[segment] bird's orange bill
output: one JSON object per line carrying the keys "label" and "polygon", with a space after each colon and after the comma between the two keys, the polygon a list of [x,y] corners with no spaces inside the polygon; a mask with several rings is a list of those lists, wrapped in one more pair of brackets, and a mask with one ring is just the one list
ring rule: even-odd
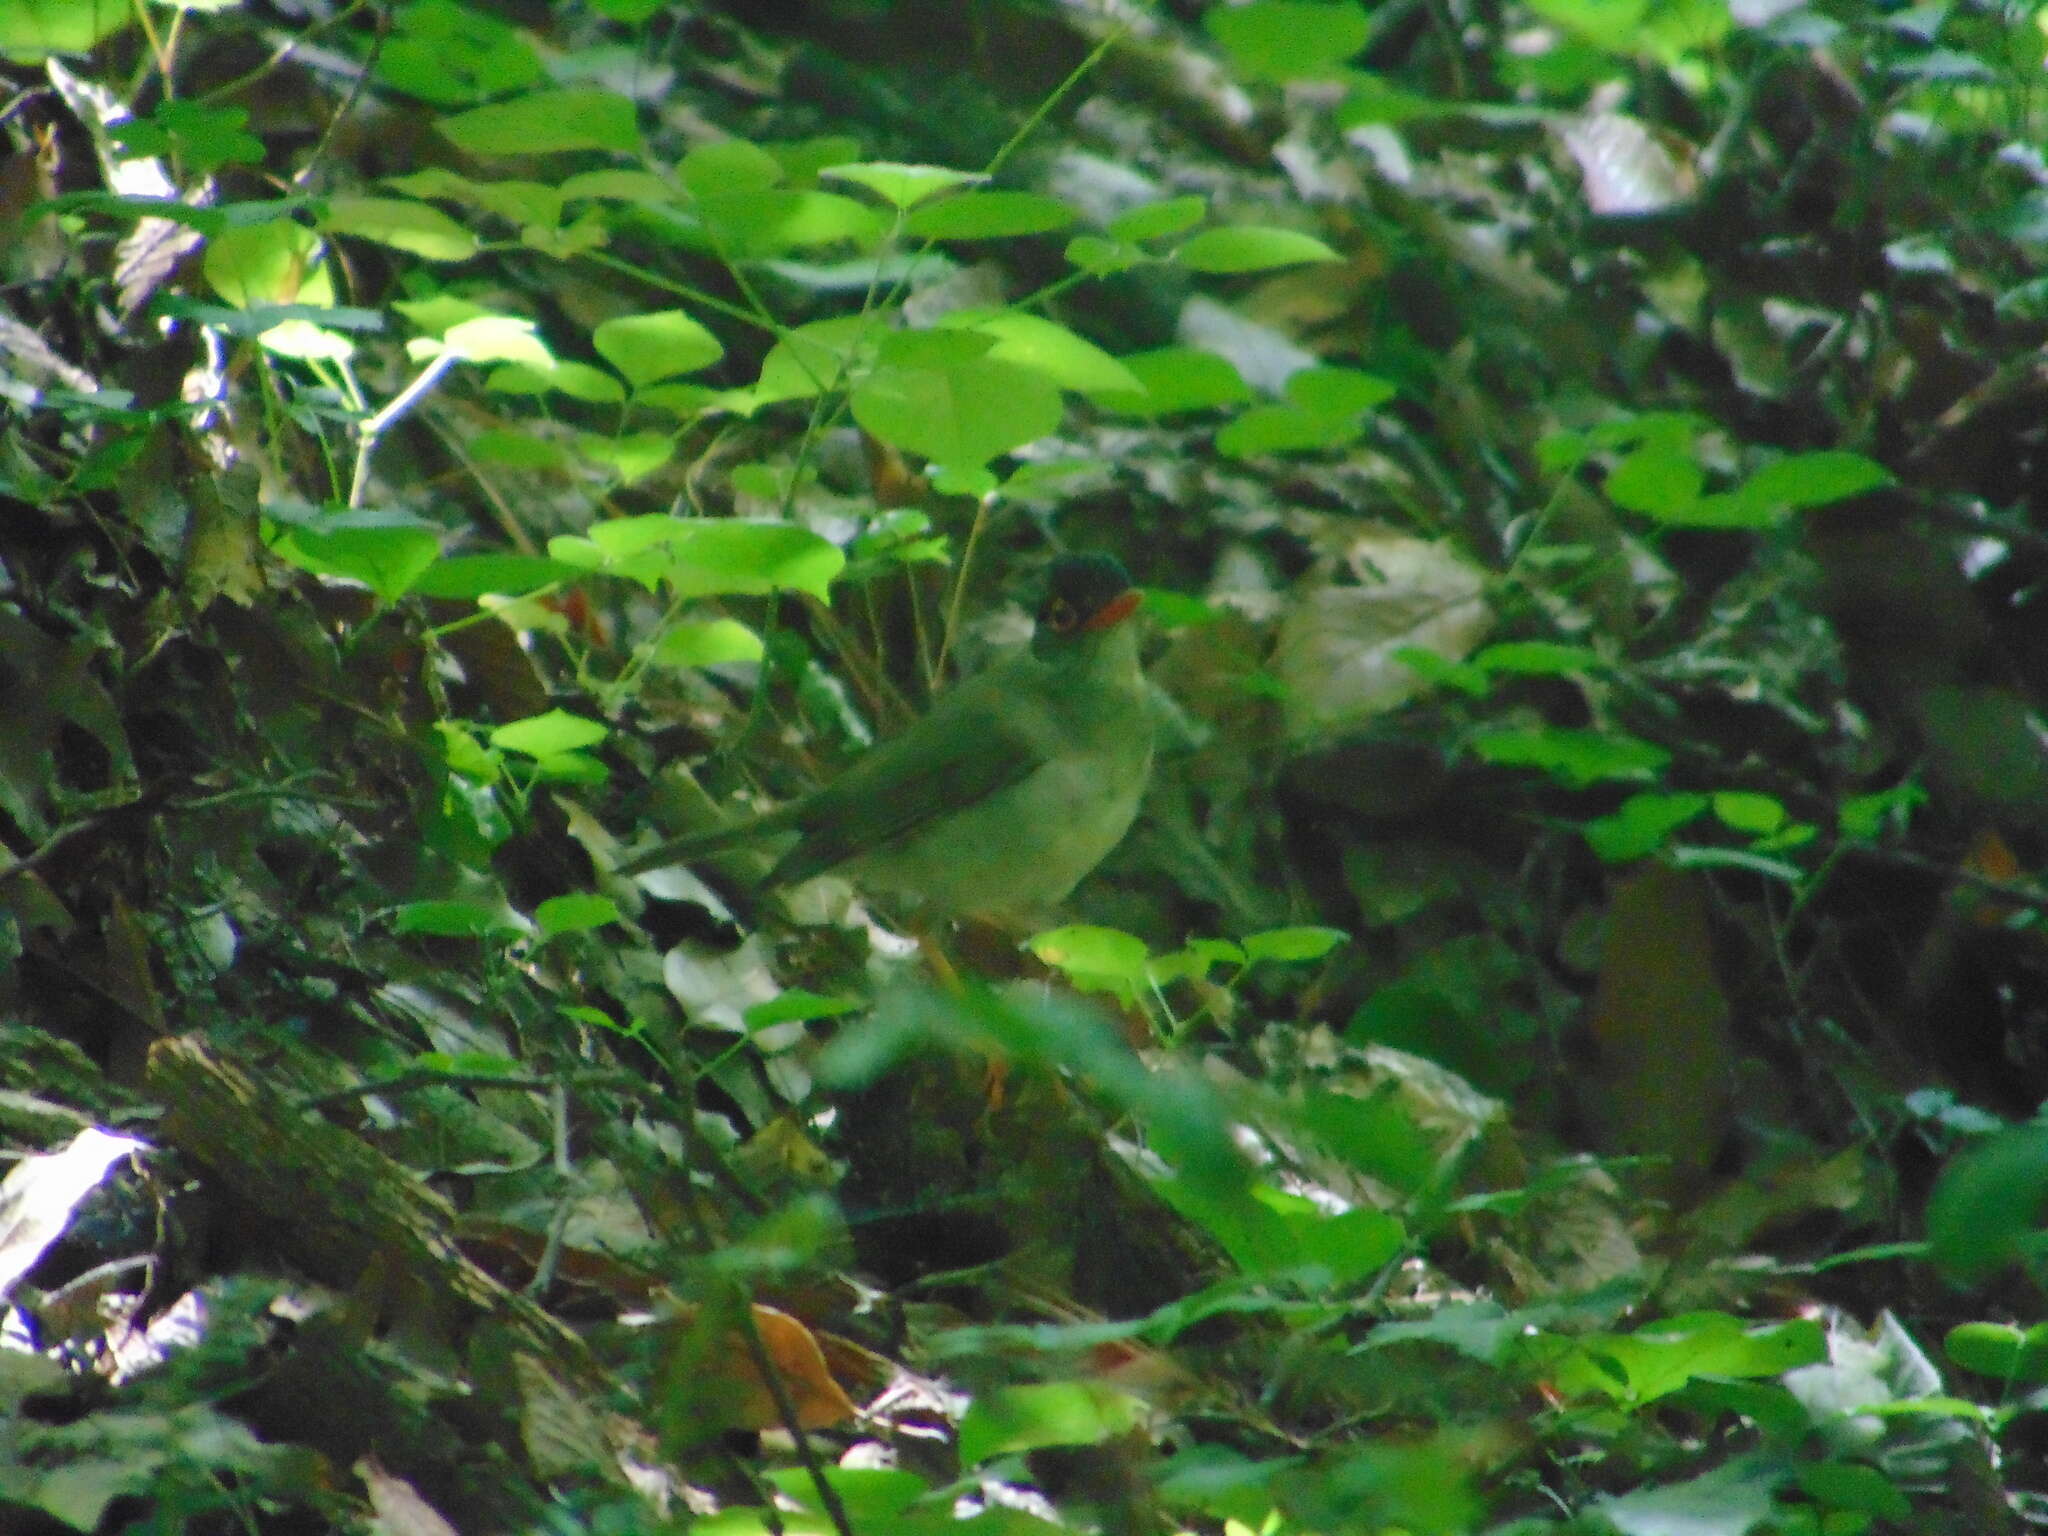
{"label": "bird's orange bill", "polygon": [[1111,628],[1124,621],[1136,611],[1142,601],[1142,593],[1134,588],[1123,593],[1110,601],[1084,622],[1081,628],[1086,631],[1099,631]]}

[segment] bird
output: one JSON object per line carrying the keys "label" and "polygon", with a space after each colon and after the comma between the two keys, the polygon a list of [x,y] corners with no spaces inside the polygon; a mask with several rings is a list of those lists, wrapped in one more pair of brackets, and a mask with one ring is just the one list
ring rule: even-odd
{"label": "bird", "polygon": [[764,886],[790,886],[836,870],[867,892],[907,901],[923,913],[993,922],[1035,916],[1059,905],[1123,838],[1137,814],[1151,771],[1153,748],[1150,707],[1133,616],[1141,599],[1121,561],[1105,553],[1059,555],[1051,563],[1031,642],[941,694],[928,714],[864,754],[835,779],[802,798],[731,825],[671,840],[627,859],[616,871],[627,876],[793,833],[795,840],[768,871]]}

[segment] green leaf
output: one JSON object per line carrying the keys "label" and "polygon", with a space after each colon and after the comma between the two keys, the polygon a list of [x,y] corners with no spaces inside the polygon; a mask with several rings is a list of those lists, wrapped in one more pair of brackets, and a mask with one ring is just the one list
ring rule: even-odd
{"label": "green leaf", "polygon": [[969,183],[985,179],[982,175],[937,166],[879,162],[865,162],[825,167],[818,172],[819,176],[850,181],[869,189],[900,210],[908,209],[936,194]]}
{"label": "green leaf", "polygon": [[1646,443],[1624,458],[1607,476],[1604,488],[1609,499],[1626,509],[1664,520],[1679,520],[1698,503],[1704,483],[1704,471],[1690,452],[1660,442]]}
{"label": "green leaf", "polygon": [[132,6],[108,0],[83,3],[78,0],[0,0],[0,55],[27,64],[38,64],[51,55],[86,53],[102,40],[130,25],[134,18]]}
{"label": "green leaf", "polygon": [[972,1467],[998,1455],[1052,1446],[1093,1445],[1126,1434],[1146,1420],[1143,1401],[1100,1382],[1059,1382],[996,1389],[976,1395],[960,1423],[958,1451],[962,1467]]}
{"label": "green leaf", "polygon": [[1306,962],[1321,959],[1339,945],[1349,941],[1350,935],[1342,930],[1312,926],[1295,926],[1269,930],[1246,936],[1242,941],[1243,952],[1249,961]]}
{"label": "green leaf", "polygon": [[[927,1483],[913,1472],[892,1467],[845,1467],[827,1464],[820,1469],[827,1484],[835,1492],[849,1528],[860,1533],[931,1528],[911,1525],[903,1519],[911,1504],[928,1491]],[[785,1497],[806,1510],[821,1510],[823,1502],[809,1472],[800,1466],[769,1471],[764,1478]],[[706,1522],[696,1520],[693,1524],[707,1536]],[[790,1536],[796,1536],[796,1527],[784,1526]],[[721,1529],[717,1536],[731,1536]]]}
{"label": "green leaf", "polygon": [[742,1023],[749,1033],[776,1025],[842,1016],[863,1006],[861,999],[846,995],[826,996],[791,987],[774,998],[747,1008],[742,1015]]}
{"label": "green leaf", "polygon": [[335,295],[316,233],[286,218],[222,230],[208,241],[201,268],[210,286],[223,300],[239,308],[270,304],[332,305]]}
{"label": "green leaf", "polygon": [[[1438,1144],[1403,1100],[1384,1093],[1366,1097],[1324,1089],[1309,1089],[1302,1096],[1298,1113],[1302,1128],[1356,1170],[1409,1195],[1420,1195],[1436,1179],[1444,1156]],[[1363,1044],[1355,1019],[1347,1032]]]}
{"label": "green leaf", "polygon": [[1079,235],[1069,241],[1063,253],[1066,262],[1093,276],[1106,276],[1124,272],[1154,259],[1137,246],[1092,235]]}
{"label": "green leaf", "polygon": [[1352,369],[1330,366],[1315,366],[1299,370],[1288,377],[1284,389],[1287,398],[1302,410],[1320,416],[1353,418],[1393,398],[1397,392],[1393,384],[1379,377]]}
{"label": "green leaf", "polygon": [[384,84],[439,106],[461,106],[537,84],[544,72],[536,51],[522,34],[500,18],[448,0],[418,0],[393,11],[394,30],[376,60],[376,77]]}
{"label": "green leaf", "polygon": [[1256,226],[1236,226],[1208,230],[1194,236],[1175,251],[1176,260],[1193,271],[1221,274],[1251,272],[1307,263],[1340,260],[1337,252],[1315,236],[1287,229]]}
{"label": "green leaf", "polygon": [[672,545],[672,566],[664,573],[679,596],[742,594],[764,595],[782,589],[809,593],[823,603],[830,600],[830,586],[845,566],[844,552],[812,531],[786,524],[725,519],[682,520],[683,532]]}
{"label": "green leaf", "polygon": [[294,526],[285,528],[271,546],[273,552],[298,567],[318,575],[337,577],[358,582],[389,604],[405,594],[439,556],[439,537],[433,530],[413,525],[344,525],[337,520],[324,526]]}
{"label": "green leaf", "polygon": [[424,597],[471,600],[491,593],[516,597],[581,574],[575,567],[541,557],[510,554],[474,554],[436,559],[409,588]]}
{"label": "green leaf", "polygon": [[544,941],[563,934],[593,930],[618,921],[620,916],[616,903],[609,897],[587,893],[572,893],[544,900],[535,908],[534,917]]}
{"label": "green leaf", "polygon": [[1779,831],[1786,823],[1787,813],[1782,803],[1774,797],[1757,792],[1717,792],[1712,799],[1714,814],[1727,826],[1733,830],[1754,836],[1768,836]]}
{"label": "green leaf", "polygon": [[1950,1359],[1963,1368],[2004,1382],[2034,1385],[2048,1379],[2048,1325],[2037,1325],[2023,1330],[2009,1323],[1971,1322],[1955,1326],[1944,1339],[1944,1348]]}
{"label": "green leaf", "polygon": [[488,739],[498,749],[538,759],[578,750],[601,742],[609,733],[608,728],[600,722],[572,714],[557,708],[544,714],[509,723],[491,730]]}
{"label": "green leaf", "polygon": [[1249,79],[1279,82],[1308,78],[1329,78],[1338,74],[1340,66],[1359,52],[1370,38],[1372,26],[1364,9],[1353,0],[1317,4],[1315,0],[1252,0],[1243,5],[1211,4],[1203,15],[1204,27],[1229,54],[1239,73]]}
{"label": "green leaf", "polygon": [[536,397],[551,393],[559,393],[588,404],[617,405],[626,399],[627,391],[615,376],[589,364],[567,360],[550,359],[543,368],[515,362],[493,369],[485,381],[485,388],[492,393]]}
{"label": "green leaf", "polygon": [[1791,1463],[1780,1455],[1756,1453],[1729,1462],[1690,1480],[1642,1489],[1619,1496],[1599,1496],[1590,1506],[1623,1536],[1746,1536],[1774,1514],[1774,1493],[1790,1477]]}
{"label": "green leaf", "polygon": [[709,366],[723,357],[724,347],[710,331],[683,310],[664,310],[614,318],[600,323],[592,333],[592,345],[599,355],[612,365],[636,388]]}
{"label": "green leaf", "polygon": [[393,928],[399,934],[457,938],[525,936],[531,927],[522,917],[506,908],[478,902],[455,900],[431,900],[404,904],[394,909]]}
{"label": "green leaf", "polygon": [[627,97],[602,89],[581,87],[539,91],[438,119],[436,125],[440,133],[463,152],[480,156],[521,156],[580,150],[605,150],[636,156],[641,148],[634,104]]}
{"label": "green leaf", "polygon": [[1153,417],[1243,403],[1251,398],[1251,388],[1228,360],[1214,353],[1193,347],[1173,346],[1125,356],[1121,363],[1139,382],[1139,392],[1108,390],[1094,392],[1090,398],[1105,409],[1141,416]]}
{"label": "green leaf", "polygon": [[347,195],[329,197],[320,225],[328,233],[360,237],[434,261],[453,262],[467,259],[477,253],[480,243],[471,231],[430,204],[410,200]]}
{"label": "green leaf", "polygon": [[1593,731],[1548,727],[1494,731],[1474,738],[1472,748],[1483,761],[1504,766],[1532,767],[1548,773],[1571,788],[1580,788],[1605,780],[1623,780],[1655,777],[1669,764],[1669,752],[1635,738]]}
{"label": "green leaf", "polygon": [[582,434],[576,440],[576,450],[587,460],[608,467],[622,485],[630,485],[663,467],[675,455],[676,443],[672,435],[656,432],[642,432],[614,436],[599,434]]}
{"label": "green leaf", "polygon": [[193,100],[175,99],[161,103],[147,118],[133,118],[107,125],[108,137],[121,147],[120,159],[175,155],[186,175],[204,175],[228,163],[260,163],[264,157],[263,142],[245,131],[248,109],[238,106],[209,107]]}
{"label": "green leaf", "polygon": [[525,471],[559,471],[569,464],[569,456],[561,443],[507,428],[500,428],[478,433],[469,443],[470,450],[479,461]]}
{"label": "green leaf", "polygon": [[1243,947],[1233,941],[1209,938],[1192,940],[1181,949],[1152,957],[1146,964],[1146,974],[1154,985],[1162,986],[1177,980],[1203,978],[1218,964],[1242,967],[1248,962]]}
{"label": "green leaf", "polygon": [[1114,240],[1133,244],[1180,233],[1197,225],[1206,213],[1206,198],[1190,195],[1144,205],[1130,210],[1109,222],[1108,233]]}
{"label": "green leaf", "polygon": [[1743,504],[1776,513],[1787,509],[1802,510],[1825,505],[1896,484],[1895,477],[1881,465],[1861,455],[1845,451],[1819,451],[1787,456],[1757,471],[1734,493]]}
{"label": "green leaf", "polygon": [[1598,857],[1613,864],[1645,857],[1663,847],[1670,834],[1705,811],[1709,803],[1706,795],[1686,793],[1668,794],[1640,793],[1631,796],[1614,813],[1583,823],[1582,833]]}
{"label": "green leaf", "polygon": [[2037,1256],[2041,1250],[2041,1232],[2048,1215],[2048,1125],[2034,1123],[2002,1131],[1953,1160],[1940,1176],[1927,1205],[1926,1224],[1932,1259],[1953,1277],[1965,1284],[1980,1285],[2023,1256]]}
{"label": "green leaf", "polygon": [[888,334],[890,315],[884,313],[873,315],[845,315],[805,324],[785,334],[764,357],[759,377],[750,393],[758,403],[809,398],[860,374],[871,360],[882,336]]}
{"label": "green leaf", "polygon": [[464,361],[518,363],[545,373],[556,367],[556,360],[536,335],[533,321],[507,315],[487,314],[452,324],[440,337],[440,346]]}
{"label": "green leaf", "polygon": [[722,618],[704,622],[680,621],[670,625],[653,647],[650,659],[663,666],[698,668],[725,663],[760,660],[766,652],[757,633],[737,620]]}
{"label": "green leaf", "polygon": [[1794,1474],[1797,1487],[1810,1498],[1832,1510],[1854,1512],[1896,1522],[1906,1522],[1913,1508],[1906,1494],[1880,1468],[1849,1460],[1800,1463]]}
{"label": "green leaf", "polygon": [[756,192],[775,187],[784,180],[783,165],[765,149],[742,138],[728,138],[697,145],[684,155],[677,168],[678,180],[691,195],[700,199],[723,194]]}
{"label": "green leaf", "polygon": [[1142,939],[1121,930],[1091,925],[1073,925],[1035,934],[1025,946],[1040,960],[1066,973],[1113,977],[1134,982],[1145,981],[1149,949]]}
{"label": "green leaf", "polygon": [[1033,370],[1061,388],[1080,392],[1109,391],[1138,391],[1143,385],[1127,366],[1096,345],[1056,322],[1017,311],[972,309],[951,312],[937,323],[948,330],[969,330],[994,339],[985,356]]}
{"label": "green leaf", "polygon": [[1877,839],[1890,824],[1902,825],[1911,810],[1927,801],[1927,793],[1918,783],[1907,781],[1887,790],[1850,798],[1842,803],[1837,812],[1838,829],[1844,838],[1867,841]]}
{"label": "green leaf", "polygon": [[582,199],[618,201],[650,205],[668,204],[674,200],[674,192],[662,178],[649,171],[620,167],[609,167],[570,175],[555,187],[556,196],[564,203]]}
{"label": "green leaf", "polygon": [[949,240],[975,240],[1007,238],[1044,233],[1065,228],[1076,220],[1073,208],[1060,200],[1043,194],[1013,191],[970,191],[916,208],[904,221],[908,232],[921,238]]}
{"label": "green leaf", "polygon": [[1598,653],[1587,647],[1540,641],[1503,642],[1483,648],[1471,658],[1471,664],[1485,671],[1537,676],[1568,676],[1606,669],[1606,664]]}
{"label": "green leaf", "polygon": [[814,190],[770,189],[752,191],[704,194],[697,199],[706,227],[731,257],[758,260],[796,250],[847,243],[866,250],[887,234],[888,217],[874,207],[846,196]]}
{"label": "green leaf", "polygon": [[851,399],[853,416],[866,430],[884,442],[940,464],[967,469],[980,467],[996,456],[1055,432],[1061,420],[1059,389],[1038,372],[992,358],[979,358],[946,369],[880,368],[854,388]]}
{"label": "green leaf", "polygon": [[1341,447],[1361,436],[1360,425],[1343,417],[1319,414],[1284,405],[1265,405],[1246,410],[1216,435],[1216,448],[1234,458],[1245,459],[1273,453],[1305,452]]}
{"label": "green leaf", "polygon": [[1457,662],[1424,647],[1404,646],[1392,651],[1393,659],[1408,667],[1431,684],[1451,687],[1472,697],[1482,697],[1491,689],[1491,681],[1485,673],[1469,662]]}

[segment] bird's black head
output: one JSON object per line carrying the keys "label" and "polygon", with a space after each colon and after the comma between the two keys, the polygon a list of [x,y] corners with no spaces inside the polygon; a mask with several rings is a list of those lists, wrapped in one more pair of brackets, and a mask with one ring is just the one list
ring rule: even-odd
{"label": "bird's black head", "polygon": [[1037,638],[1041,643],[1110,630],[1132,615],[1138,604],[1138,595],[1123,564],[1113,556],[1099,553],[1061,555],[1053,562],[1048,575],[1046,592],[1037,614]]}

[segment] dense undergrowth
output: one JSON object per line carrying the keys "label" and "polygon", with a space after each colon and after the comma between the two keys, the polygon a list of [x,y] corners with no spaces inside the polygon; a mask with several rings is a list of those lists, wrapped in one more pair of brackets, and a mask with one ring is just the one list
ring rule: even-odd
{"label": "dense undergrowth", "polygon": [[[0,0],[0,1127],[15,1169],[0,1197],[0,1528],[12,1532],[1587,1532],[1637,1536],[2010,1531],[2048,1519],[2039,1210],[2048,1190],[2043,675],[2044,32],[2025,12],[1764,0],[1187,3],[66,3]],[[1044,931],[930,930],[839,881],[768,893],[745,854],[621,879],[627,849],[811,787],[1020,634],[1051,555],[1108,549],[1144,584],[1159,761],[1138,827]]]}

